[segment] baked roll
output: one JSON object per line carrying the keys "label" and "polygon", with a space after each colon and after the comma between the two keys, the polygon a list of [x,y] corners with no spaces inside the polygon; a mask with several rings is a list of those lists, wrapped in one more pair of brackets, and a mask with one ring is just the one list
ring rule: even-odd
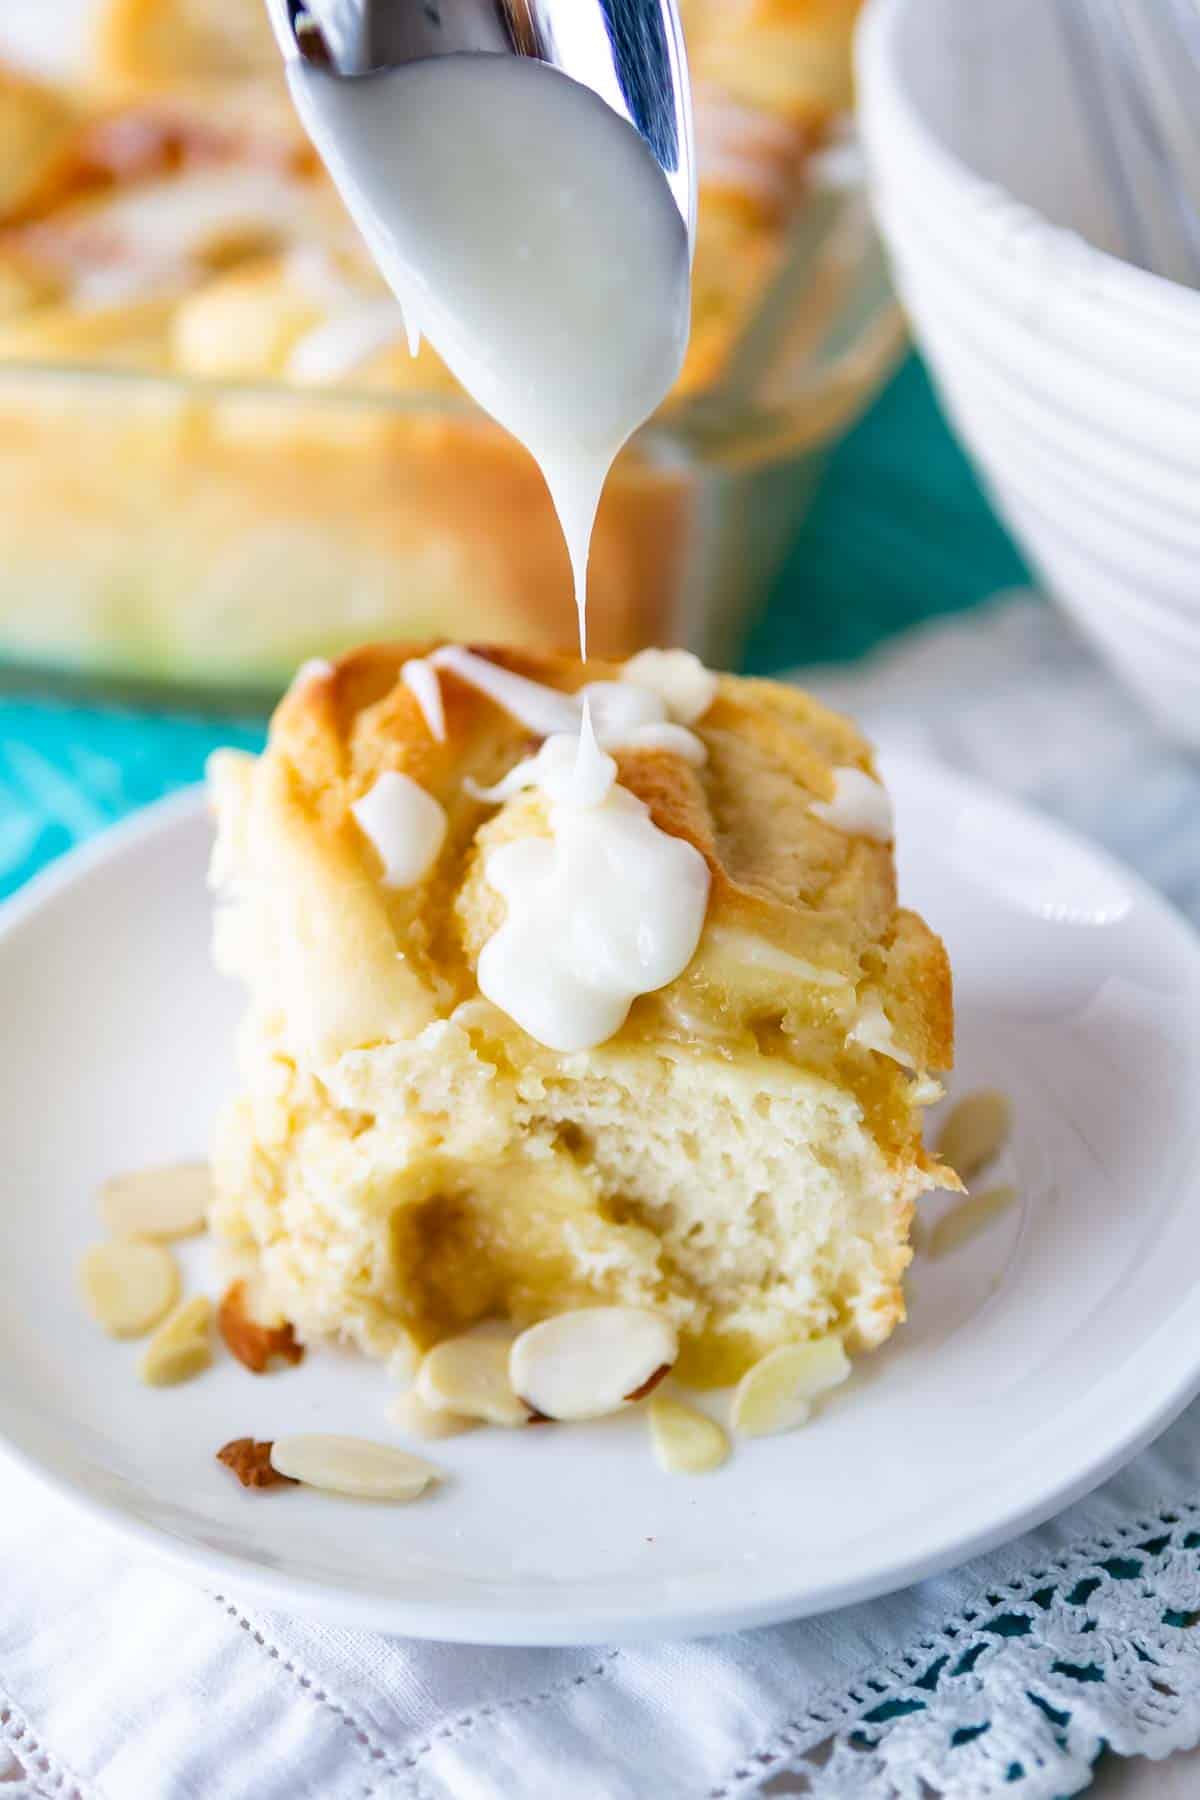
{"label": "baked roll", "polygon": [[[897,907],[888,802],[856,727],[790,686],[708,674],[681,651],[612,668],[563,656],[496,650],[446,656],[432,674],[443,716],[439,722],[420,650],[378,645],[303,672],[276,712],[264,754],[219,753],[213,760],[217,961],[250,995],[240,1043],[240,1092],[221,1123],[215,1151],[215,1231],[256,1268],[263,1304],[309,1339],[344,1338],[376,1357],[422,1349],[489,1316],[525,1323],[583,1305],[619,1302],[656,1308],[679,1330],[682,1378],[702,1385],[730,1383],[772,1347],[838,1331],[852,1349],[879,1345],[904,1316],[903,1281],[915,1198],[928,1187],[958,1184],[922,1148],[921,1117],[952,1057],[951,977],[943,945],[918,917]],[[544,792],[512,784],[511,770],[538,749],[539,732],[486,692],[489,668],[522,676],[559,703],[586,682],[635,678],[661,695],[670,726],[612,746],[618,784],[708,875],[696,950],[675,978],[634,998],[617,1030],[585,1049],[551,1049],[481,990],[480,959],[507,917],[494,853],[551,831]],[[421,856],[400,872],[373,819],[382,781],[397,780],[420,825]]]}

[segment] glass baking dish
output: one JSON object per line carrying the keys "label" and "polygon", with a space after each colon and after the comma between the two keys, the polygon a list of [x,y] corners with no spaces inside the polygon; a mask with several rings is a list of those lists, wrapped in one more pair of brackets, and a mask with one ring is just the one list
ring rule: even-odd
{"label": "glass baking dish", "polygon": [[[573,642],[574,616],[563,539],[536,467],[491,421],[454,396],[323,390],[277,382],[249,385],[44,363],[0,364],[0,679],[144,691],[239,704],[277,692],[301,660],[375,637],[422,639],[435,635],[557,646]],[[828,451],[892,368],[904,338],[851,150],[844,144],[818,158],[775,277],[709,389],[668,405],[632,442],[616,467],[598,519],[590,576],[590,637],[595,654],[624,656],[649,643],[684,642],[714,663],[729,663],[808,501]]]}

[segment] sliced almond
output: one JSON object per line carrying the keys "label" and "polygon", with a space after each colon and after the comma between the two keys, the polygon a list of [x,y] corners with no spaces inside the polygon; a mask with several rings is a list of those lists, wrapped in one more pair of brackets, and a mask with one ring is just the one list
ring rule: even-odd
{"label": "sliced almond", "polygon": [[211,1331],[212,1306],[207,1297],[200,1295],[178,1307],[155,1332],[140,1359],[139,1376],[145,1384],[155,1386],[170,1386],[191,1379],[209,1366],[212,1360]]}
{"label": "sliced almond", "polygon": [[579,1309],[555,1316],[523,1332],[512,1345],[508,1373],[513,1388],[534,1412],[553,1419],[576,1420],[600,1417],[617,1411],[625,1404],[643,1397],[664,1377],[676,1360],[678,1346],[675,1328],[658,1313],[634,1307],[612,1306]]}
{"label": "sliced almond", "polygon": [[413,1388],[393,1397],[387,1408],[387,1417],[409,1435],[429,1441],[439,1440],[462,1434],[476,1428],[482,1421],[453,1411],[430,1408]]}
{"label": "sliced almond", "polygon": [[130,1338],[144,1335],[162,1319],[176,1301],[179,1290],[179,1272],[171,1252],[160,1246],[136,1241],[120,1241],[92,1246],[85,1254],[80,1264],[80,1283],[84,1299],[91,1316],[116,1338]]}
{"label": "sliced almond", "polygon": [[731,1418],[735,1431],[744,1436],[771,1435],[789,1430],[807,1421],[813,1398],[845,1381],[852,1370],[840,1338],[832,1335],[802,1343],[780,1346],[765,1356],[742,1377],[735,1392]]}
{"label": "sliced almond", "polygon": [[649,1406],[650,1428],[654,1450],[661,1467],[668,1473],[704,1473],[719,1467],[729,1456],[729,1439],[721,1426],[702,1412],[668,1396],[655,1394]]}
{"label": "sliced almond", "polygon": [[929,1232],[925,1253],[936,1260],[971,1240],[995,1218],[1009,1209],[1017,1198],[1016,1188],[1006,1185],[1001,1185],[962,1200],[939,1219]]}
{"label": "sliced almond", "polygon": [[319,1489],[355,1497],[401,1501],[417,1498],[431,1482],[441,1478],[441,1472],[433,1465],[395,1447],[355,1437],[319,1434],[295,1434],[275,1440],[270,1451],[271,1465],[279,1475]]}
{"label": "sliced almond", "polygon": [[528,1424],[532,1409],[518,1398],[509,1380],[509,1343],[505,1338],[485,1336],[464,1336],[443,1341],[425,1354],[417,1374],[414,1391],[428,1410],[448,1412],[502,1426],[513,1427]]}
{"label": "sliced almond", "polygon": [[999,1154],[1008,1139],[1011,1127],[1011,1105],[1004,1093],[993,1089],[982,1089],[966,1096],[955,1105],[942,1127],[937,1148],[940,1159],[948,1164],[966,1184]]}
{"label": "sliced almond", "polygon": [[100,1190],[99,1209],[104,1223],[116,1238],[140,1238],[163,1242],[194,1236],[205,1228],[211,1193],[209,1170],[206,1163],[183,1163],[148,1168],[110,1178]]}

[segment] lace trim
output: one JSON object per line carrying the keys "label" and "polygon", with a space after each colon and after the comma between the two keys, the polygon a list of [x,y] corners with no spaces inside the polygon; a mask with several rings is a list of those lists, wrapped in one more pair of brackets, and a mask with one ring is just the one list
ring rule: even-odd
{"label": "lace trim", "polygon": [[1051,1800],[1079,1792],[1090,1783],[1093,1763],[1103,1750],[1157,1759],[1200,1742],[1200,1503],[1171,1504],[1076,1545],[1009,1584],[988,1588],[943,1631],[792,1721],[709,1794],[708,1800],[749,1796],[785,1773],[801,1781],[796,1791],[815,1800],[977,1800]]}
{"label": "lace trim", "polygon": [[[706,1800],[743,1800],[787,1773],[810,1800],[1054,1800],[1085,1789],[1101,1751],[1160,1759],[1200,1740],[1200,1502],[1165,1505],[1033,1565],[1017,1580],[984,1589],[944,1630],[862,1677],[852,1688],[824,1695],[711,1789]],[[86,1800],[85,1790],[43,1745],[19,1710],[0,1692],[0,1796],[14,1800]],[[335,1703],[333,1708],[366,1750],[370,1763],[410,1784],[429,1741],[395,1760]],[[331,1705],[323,1690],[305,1678],[316,1702]],[[606,1657],[579,1681],[604,1673],[612,1658]],[[223,1605],[255,1636],[254,1627],[225,1601]],[[475,1724],[472,1714],[451,1727]]]}
{"label": "lace trim", "polygon": [[0,1690],[0,1794],[7,1800],[87,1800],[84,1791],[73,1776],[42,1743],[18,1708]]}

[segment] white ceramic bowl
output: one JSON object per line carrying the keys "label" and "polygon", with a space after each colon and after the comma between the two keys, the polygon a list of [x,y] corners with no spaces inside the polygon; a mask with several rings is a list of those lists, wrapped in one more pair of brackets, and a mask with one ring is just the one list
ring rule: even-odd
{"label": "white ceramic bowl", "polygon": [[[1200,293],[1123,259],[1121,182],[1137,172],[1112,173],[1067,38],[1064,9],[1015,0],[964,6],[961,0],[871,0],[861,32],[859,62],[862,125],[880,219],[900,293],[947,407],[999,509],[1048,588],[1166,724],[1193,743],[1200,741]],[[1168,222],[1155,215],[1156,193],[1138,190],[1139,220],[1163,244]]]}

